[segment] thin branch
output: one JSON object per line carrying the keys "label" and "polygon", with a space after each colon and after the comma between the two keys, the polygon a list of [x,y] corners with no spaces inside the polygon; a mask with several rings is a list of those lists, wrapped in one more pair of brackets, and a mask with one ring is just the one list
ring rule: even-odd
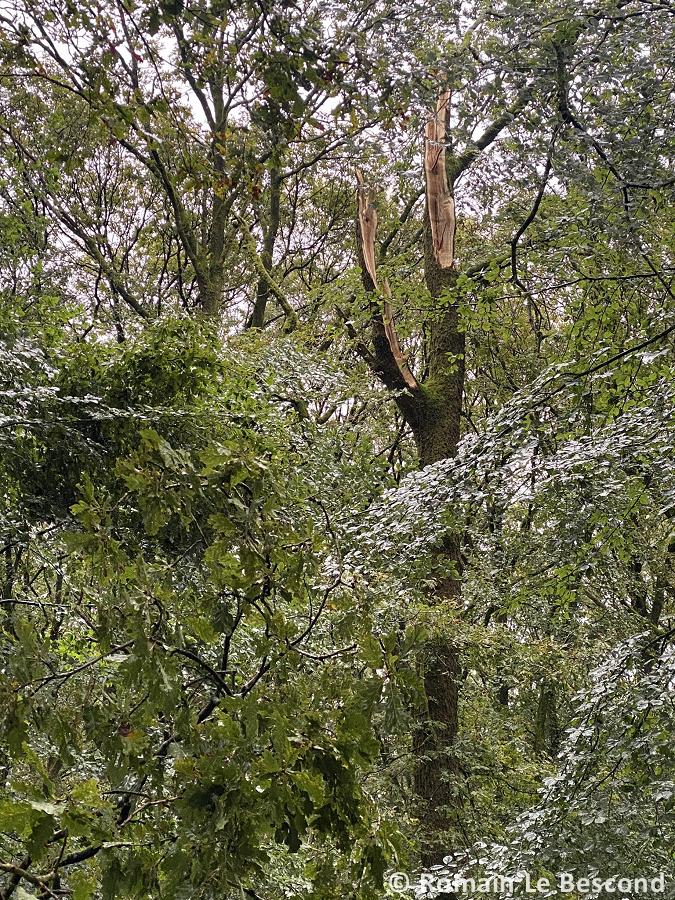
{"label": "thin branch", "polygon": [[132,646],[135,641],[131,640],[123,644],[115,646],[108,651],[66,672],[55,673],[42,679],[35,679],[26,683],[21,687],[23,689],[32,684],[39,682],[33,693],[35,695],[49,683],[57,679],[66,680],[78,673],[85,670],[116,653],[124,650]]}
{"label": "thin branch", "polygon": [[232,696],[232,693],[227,685],[218,672],[196,654],[184,648],[173,648],[165,647],[164,649],[172,655],[176,654],[181,655],[193,661],[206,671],[212,678],[218,687],[228,696]]}
{"label": "thin branch", "polygon": [[387,236],[382,242],[379,249],[379,254],[380,260],[384,258],[392,242],[395,238],[412,213],[415,206],[419,200],[425,193],[424,187],[418,190],[407,202],[399,218],[398,222],[391,230]]}
{"label": "thin branch", "polygon": [[517,249],[519,240],[534,220],[536,216],[544,195],[545,191],[552,168],[552,159],[555,142],[557,135],[557,128],[554,132],[550,142],[543,177],[535,201],[531,210],[527,217],[514,236],[511,242],[511,259],[512,281],[520,287],[524,289],[518,276],[517,263]]}
{"label": "thin branch", "polygon": [[251,260],[257,273],[266,283],[286,315],[286,324],[284,330],[288,333],[294,330],[298,324],[298,319],[295,311],[281,288],[265,266],[258,252],[255,240],[246,221],[235,212],[234,214],[241,228],[244,243],[250,255]]}

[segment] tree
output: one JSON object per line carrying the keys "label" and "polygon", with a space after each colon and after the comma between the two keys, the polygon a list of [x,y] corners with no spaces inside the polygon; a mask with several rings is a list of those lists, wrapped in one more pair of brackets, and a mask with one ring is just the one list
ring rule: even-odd
{"label": "tree", "polygon": [[[62,131],[53,146],[53,100],[67,105],[60,117],[87,123],[98,146],[108,139],[122,165],[157,197],[140,200],[142,207],[161,208],[160,228],[166,232],[161,253],[183,301],[217,317],[226,298],[241,304],[243,281],[254,279],[257,285],[248,324],[262,327],[268,302],[273,298],[293,328],[293,281],[283,290],[274,273],[274,256],[284,217],[282,200],[285,187],[299,186],[296,176],[353,149],[355,137],[368,126],[391,116],[381,104],[403,104],[403,79],[394,79],[387,68],[393,33],[405,43],[411,28],[406,7],[394,12],[382,3],[357,8],[337,4],[329,12],[317,4],[212,4],[82,4],[70,7],[18,2],[1,17],[9,79],[21,74],[27,81],[5,84],[9,102],[39,105],[46,90],[52,93],[47,109],[43,105],[30,129],[43,132],[49,145],[37,153],[30,135],[8,117],[3,128],[8,141],[20,157],[31,191],[49,205],[52,215],[108,284],[113,296],[143,319],[155,314],[125,269],[138,241],[151,226],[140,221],[132,232],[90,217],[90,209],[70,202],[58,172],[46,178],[44,157],[60,166],[64,153],[71,159],[90,155],[79,134],[74,148],[64,148]],[[307,234],[288,235],[299,250]],[[106,229],[113,227],[113,241],[106,244]]]}
{"label": "tree", "polygon": [[[182,896],[187,888],[215,898],[238,890],[283,892],[286,882],[300,876],[308,891],[329,897],[337,866],[360,896],[372,896],[397,845],[392,827],[380,820],[361,778],[379,751],[370,719],[384,713],[411,684],[377,674],[395,648],[404,657],[414,640],[372,636],[371,599],[342,563],[345,534],[334,429],[304,441],[302,420],[270,398],[284,388],[274,360],[252,342],[222,358],[214,336],[187,321],[147,328],[134,345],[84,346],[50,367],[38,348],[19,343],[5,356],[11,371],[24,379],[26,401],[40,403],[3,449],[5,582],[4,599],[2,768],[11,786],[0,806],[5,853],[18,862],[3,862],[6,898],[24,884],[48,891],[71,890],[78,896]],[[370,468],[357,485],[351,463],[351,503],[368,502]],[[70,456],[47,453],[60,433],[69,438]],[[293,860],[309,843],[315,849],[311,870]],[[263,387],[255,386],[251,358],[269,370]],[[337,394],[346,387],[338,370],[318,369],[334,379]],[[50,624],[42,639],[34,629],[44,610]],[[42,479],[57,481],[57,493],[49,494]],[[62,389],[40,393],[39,381]]]}

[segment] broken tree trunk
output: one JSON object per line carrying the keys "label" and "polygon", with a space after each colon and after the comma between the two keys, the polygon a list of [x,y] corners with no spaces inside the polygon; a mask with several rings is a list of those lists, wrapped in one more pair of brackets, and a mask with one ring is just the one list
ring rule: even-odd
{"label": "broken tree trunk", "polygon": [[[378,286],[376,259],[377,214],[373,204],[375,197],[373,189],[366,186],[362,174],[357,170],[358,190],[357,248],[364,287],[371,297],[371,335],[375,353],[364,357],[387,386],[397,392],[396,401],[411,429],[417,443],[421,468],[456,454],[460,436],[460,420],[464,379],[464,334],[460,331],[457,307],[447,293],[455,286],[457,274],[448,255],[447,239],[440,255],[440,264],[430,218],[430,208],[436,201],[428,198],[425,219],[425,277],[431,297],[439,302],[429,325],[428,372],[424,384],[420,385],[410,370],[396,333],[391,306],[391,293],[385,278]],[[426,700],[414,732],[413,751],[416,758],[414,780],[421,831],[421,861],[424,868],[440,862],[449,849],[448,839],[459,804],[459,770],[452,750],[459,728],[458,708],[459,654],[451,639],[437,635],[428,641],[421,654]],[[459,597],[460,584],[458,577],[439,574],[436,590],[430,600],[431,605]],[[458,572],[459,546],[455,537],[449,537],[437,552],[438,571],[454,567]]]}
{"label": "broken tree trunk", "polygon": [[437,103],[435,114],[426,124],[425,133],[424,166],[428,215],[436,265],[441,269],[451,269],[454,262],[454,246],[456,222],[455,215],[455,205],[448,178],[446,162],[446,135],[450,104],[450,92],[446,90],[441,93]]}
{"label": "broken tree trunk", "polygon": [[[457,180],[528,104],[532,93],[529,85],[520,90],[510,107],[502,111],[466,149],[454,153],[448,152],[449,92],[443,84],[436,106],[425,129],[424,166],[426,201],[423,226],[425,282],[432,301],[432,311],[424,326],[427,338],[426,370],[423,382],[411,384],[400,361],[405,357],[398,343],[386,295],[383,302],[374,302],[377,292],[375,234],[377,223],[372,191],[368,194],[360,172],[357,247],[364,288],[371,296],[371,330],[373,353],[361,340],[355,340],[355,349],[390,390],[415,438],[421,468],[455,456],[458,450],[465,379],[465,337],[454,293],[458,276],[454,258],[455,224],[454,186]],[[452,834],[456,835],[461,804],[460,771],[453,751],[459,728],[459,652],[452,634],[437,634],[429,639],[422,653],[426,707],[421,713],[412,743],[416,758],[414,781],[421,829],[421,863],[426,868],[438,862],[453,849]],[[429,598],[430,605],[456,602],[460,597],[461,556],[458,536],[449,535],[433,555],[438,575],[435,589]],[[409,216],[416,200],[413,196],[406,207],[401,222]],[[382,249],[389,248],[396,228],[385,241]],[[358,337],[352,325],[352,339]]]}
{"label": "broken tree trunk", "polygon": [[[426,186],[426,205],[424,221],[424,254],[425,280],[434,308],[429,326],[428,349],[428,373],[423,385],[426,401],[416,428],[421,468],[456,455],[461,433],[461,419],[465,374],[465,337],[461,325],[458,308],[452,294],[457,278],[454,262],[455,208],[447,172],[446,147],[450,94],[445,89],[439,97],[435,114],[426,127],[424,162]],[[427,641],[422,653],[426,708],[421,711],[413,740],[415,759],[414,783],[421,829],[421,862],[424,869],[442,862],[443,857],[455,849],[452,838],[462,800],[459,766],[453,750],[459,730],[459,698],[460,666],[459,651],[452,634],[436,634]],[[458,535],[448,535],[437,552],[439,571],[454,569],[455,575],[439,576],[430,604],[460,600],[461,591],[461,561]]]}

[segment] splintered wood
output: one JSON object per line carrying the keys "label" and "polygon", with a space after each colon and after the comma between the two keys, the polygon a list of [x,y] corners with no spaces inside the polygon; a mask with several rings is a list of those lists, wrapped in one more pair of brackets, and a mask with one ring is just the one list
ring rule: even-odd
{"label": "splintered wood", "polygon": [[372,202],[375,197],[375,189],[365,187],[362,172],[357,167],[356,174],[358,185],[358,214],[361,236],[363,256],[366,269],[376,289],[378,288],[376,273],[375,252],[375,239],[377,228],[377,212]]}
{"label": "splintered wood", "polygon": [[[375,190],[366,186],[361,172],[357,167],[356,172],[358,187],[358,211],[359,233],[364,264],[376,292],[380,290],[377,279],[375,256],[375,242],[377,227],[377,212],[373,204],[375,197]],[[419,385],[408,365],[408,358],[401,350],[395,327],[391,302],[392,296],[388,281],[384,277],[382,285],[382,291],[384,298],[382,320],[389,347],[406,385],[415,390]]]}
{"label": "splintered wood", "polygon": [[427,202],[435,259],[439,267],[443,269],[452,268],[454,262],[455,214],[455,206],[448,180],[446,166],[446,126],[449,113],[450,95],[449,90],[444,90],[438,99],[435,115],[427,122],[425,132],[424,166]]}
{"label": "splintered wood", "polygon": [[384,303],[383,316],[385,331],[389,344],[391,350],[407,386],[414,389],[419,387],[418,383],[411,371],[408,365],[408,357],[401,350],[395,326],[391,304],[392,294],[387,279],[383,278],[382,288],[386,298]]}

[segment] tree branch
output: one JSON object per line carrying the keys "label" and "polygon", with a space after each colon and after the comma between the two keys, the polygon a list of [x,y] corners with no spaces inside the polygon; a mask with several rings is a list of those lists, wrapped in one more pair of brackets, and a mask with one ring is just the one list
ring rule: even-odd
{"label": "tree branch", "polygon": [[518,95],[513,105],[493,121],[480,138],[457,157],[451,157],[447,164],[448,178],[451,186],[453,186],[461,174],[468,169],[484,150],[494,142],[504,128],[508,126],[527,105],[530,101],[532,92],[530,87],[525,87]]}

